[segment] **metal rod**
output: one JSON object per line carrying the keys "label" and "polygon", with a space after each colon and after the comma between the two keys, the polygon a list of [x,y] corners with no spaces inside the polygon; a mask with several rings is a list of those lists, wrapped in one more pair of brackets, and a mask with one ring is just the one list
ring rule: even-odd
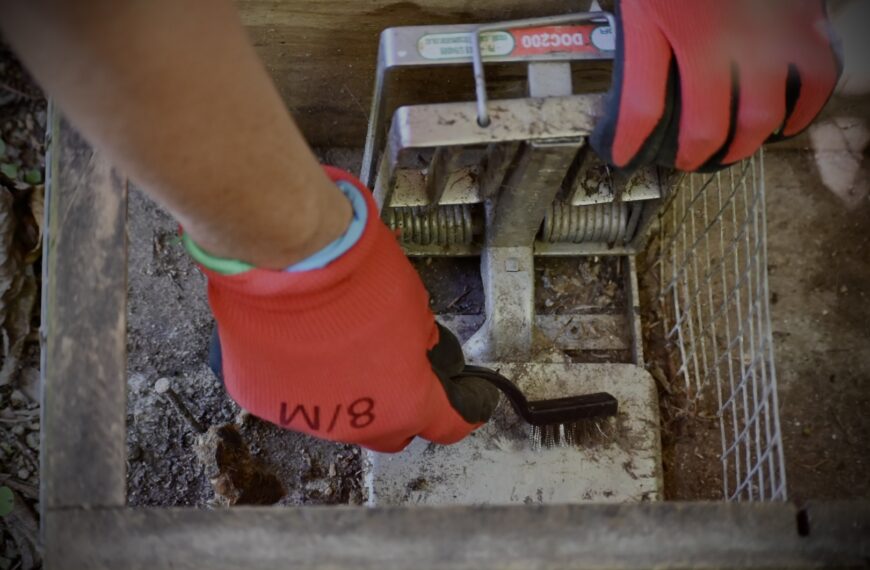
{"label": "metal rod", "polygon": [[487,107],[487,93],[482,56],[480,49],[480,38],[481,28],[477,28],[471,35],[472,57],[475,85],[478,117],[477,122],[482,127],[487,127],[490,123]]}
{"label": "metal rod", "polygon": [[528,27],[555,25],[598,20],[602,19],[606,20],[613,34],[616,34],[615,20],[612,15],[606,12],[587,12],[583,13],[519,20],[481,25],[474,29],[471,34],[472,60],[475,84],[477,110],[478,116],[477,122],[482,127],[486,127],[491,123],[487,107],[488,99],[482,53],[480,47],[480,34],[489,31],[500,31]]}

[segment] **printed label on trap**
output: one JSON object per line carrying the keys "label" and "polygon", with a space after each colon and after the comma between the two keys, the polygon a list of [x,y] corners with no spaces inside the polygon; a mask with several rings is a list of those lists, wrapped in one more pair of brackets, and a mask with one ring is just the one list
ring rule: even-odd
{"label": "printed label on trap", "polygon": [[[418,50],[421,56],[427,59],[437,60],[444,59],[466,58],[472,56],[471,33],[467,32],[456,32],[454,33],[431,34],[421,37],[418,43]],[[514,48],[514,41],[512,36],[505,32],[496,31],[480,33],[480,49],[483,57],[502,56],[509,56]]]}
{"label": "printed label on trap", "polygon": [[[541,56],[560,53],[573,54],[593,53],[603,51],[612,51],[614,47],[614,37],[612,31],[608,26],[584,25],[571,25],[567,26],[549,26],[503,31],[484,32],[480,34],[480,51],[483,58],[522,58],[528,56]],[[465,59],[472,57],[472,32],[453,32],[451,33],[427,34],[418,40],[418,51],[423,58],[432,60]]]}

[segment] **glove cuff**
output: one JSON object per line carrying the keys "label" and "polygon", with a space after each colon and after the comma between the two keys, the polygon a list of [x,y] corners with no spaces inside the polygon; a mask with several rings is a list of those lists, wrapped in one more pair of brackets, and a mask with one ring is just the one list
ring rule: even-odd
{"label": "glove cuff", "polygon": [[[264,302],[272,306],[277,297],[286,309],[303,308],[310,302],[322,303],[322,291],[329,290],[336,293],[350,285],[361,264],[372,263],[372,249],[375,243],[382,242],[385,238],[384,233],[389,233],[377,214],[377,206],[370,191],[351,175],[336,168],[324,166],[327,175],[343,189],[349,188],[355,194],[354,211],[354,222],[345,235],[351,234],[352,244],[348,246],[349,239],[341,244],[343,251],[335,255],[337,247],[331,252],[334,258],[319,267],[308,267],[312,258],[308,258],[283,271],[277,271],[249,266],[243,271],[229,273],[213,269],[208,265],[200,263],[201,269],[209,279],[210,295],[219,290],[234,297],[234,302],[259,306]],[[306,268],[300,270],[293,269],[301,266]]]}

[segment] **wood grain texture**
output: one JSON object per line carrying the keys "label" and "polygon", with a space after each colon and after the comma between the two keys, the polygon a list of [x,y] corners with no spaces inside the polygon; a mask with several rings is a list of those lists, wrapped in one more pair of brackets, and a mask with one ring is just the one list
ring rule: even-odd
{"label": "wood grain texture", "polygon": [[49,145],[47,227],[44,265],[42,327],[44,337],[42,373],[43,377],[41,471],[41,508],[45,509],[118,506],[125,505],[126,292],[126,181],[63,120],[54,113]]}
{"label": "wood grain texture", "polygon": [[805,568],[825,566],[856,567],[865,562],[869,549],[870,503],[817,504],[809,508],[807,536],[798,534],[798,510],[788,503],[667,503],[450,507],[365,508],[361,507],[239,508],[217,511],[193,509],[113,509],[55,512],[47,523],[46,569],[68,568],[150,570],[158,568],[228,570],[320,569],[427,570],[662,568]]}
{"label": "wood grain texture", "polygon": [[[363,146],[371,98],[380,32],[390,26],[451,24],[508,20],[585,11],[589,1],[551,0],[494,0],[487,2],[468,0],[419,0],[414,2],[379,0],[238,0],[237,5],[254,45],[289,108],[312,146]],[[396,95],[388,104],[388,110],[402,103],[474,100],[471,66],[449,68],[401,71],[390,87]],[[524,92],[524,66],[512,65],[495,68],[487,74],[493,98],[517,96]],[[575,86],[587,92],[605,89],[611,76],[609,63],[590,62],[582,65],[575,74]]]}

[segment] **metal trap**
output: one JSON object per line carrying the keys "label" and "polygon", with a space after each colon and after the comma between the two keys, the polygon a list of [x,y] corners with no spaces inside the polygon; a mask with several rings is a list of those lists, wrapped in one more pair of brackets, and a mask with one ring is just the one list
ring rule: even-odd
{"label": "metal trap", "polygon": [[[505,429],[495,421],[464,442],[448,448],[418,444],[397,457],[369,454],[368,490],[370,503],[433,502],[505,503],[527,501],[634,500],[659,498],[661,487],[657,401],[652,379],[642,365],[635,254],[644,227],[662,196],[658,174],[654,169],[630,178],[610,170],[588,148],[586,140],[595,123],[601,95],[574,94],[571,62],[613,58],[611,16],[598,12],[476,26],[471,25],[391,28],[382,32],[373,102],[362,170],[363,181],[372,186],[384,220],[396,233],[410,256],[480,256],[486,320],[463,345],[469,360],[509,372],[523,389],[554,397],[611,390],[619,393],[620,415],[595,422],[597,431],[621,431],[593,444],[575,435],[573,425],[531,430],[529,442],[504,441]],[[535,314],[535,259],[541,256],[617,256],[624,287],[629,297],[613,346],[630,347],[628,362],[607,365],[573,362],[560,351],[575,347],[580,336],[594,334],[592,322],[606,315],[592,311]],[[385,105],[390,75],[401,68],[427,67],[436,75],[447,65],[472,65],[477,101],[398,106],[388,121]],[[488,101],[484,63],[525,64],[527,97]],[[447,315],[442,319],[447,327],[464,328],[463,316]],[[404,491],[422,478],[430,482],[410,495]],[[505,485],[493,484],[496,473],[503,474]],[[631,465],[631,477],[625,477],[624,465]],[[593,475],[591,464],[605,466]],[[589,477],[565,477],[569,471]]]}

